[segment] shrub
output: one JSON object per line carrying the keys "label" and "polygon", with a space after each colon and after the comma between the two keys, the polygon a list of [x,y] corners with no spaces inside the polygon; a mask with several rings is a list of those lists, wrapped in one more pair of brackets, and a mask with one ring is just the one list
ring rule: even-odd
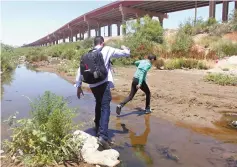
{"label": "shrub", "polygon": [[59,44],[60,45],[55,45],[47,48],[45,51],[47,56],[54,57],[61,57],[63,52],[63,46]]}
{"label": "shrub", "polygon": [[231,27],[233,31],[237,31],[237,10],[233,10],[232,14],[230,16],[230,21]]}
{"label": "shrub", "polygon": [[199,61],[195,59],[186,59],[180,58],[177,58],[173,59],[169,59],[165,61],[165,66],[164,64],[165,69],[170,70],[186,68],[191,69],[208,69],[208,68],[207,64],[203,61],[199,60]]}
{"label": "shrub", "polygon": [[155,64],[154,64],[157,69],[161,69],[161,67],[164,67],[165,63],[163,59],[159,58],[161,59],[157,59],[155,62]]}
{"label": "shrub", "polygon": [[138,20],[134,22],[130,22],[130,25],[128,22],[127,31],[129,31],[128,28],[131,28],[130,32],[128,33],[130,36],[134,36],[137,39],[142,40],[142,39],[153,42],[158,43],[162,43],[163,41],[163,29],[160,24],[159,21],[155,20],[148,16],[144,16],[142,22]]}
{"label": "shrub", "polygon": [[69,49],[65,50],[62,54],[62,58],[65,59],[71,60],[75,55],[76,53],[76,51],[72,49]]}
{"label": "shrub", "polygon": [[215,36],[221,36],[232,31],[232,28],[230,23],[224,23],[220,24],[215,24],[209,27],[209,31],[210,35]]}
{"label": "shrub", "polygon": [[75,115],[75,112],[68,108],[66,103],[63,98],[49,92],[45,92],[44,95],[35,100],[32,104],[32,119],[22,119],[17,121],[17,126],[13,127],[13,133],[11,141],[4,141],[4,147],[9,158],[13,155],[27,166],[40,166],[55,165],[62,161],[69,160],[76,162],[80,159],[80,153],[81,141],[77,139],[77,141],[73,141],[71,132],[77,127],[72,123],[72,119]]}
{"label": "shrub", "polygon": [[82,56],[87,53],[90,49],[80,49],[78,50],[77,50],[73,58],[73,59],[77,61],[78,65],[79,63],[79,62]]}
{"label": "shrub", "polygon": [[110,46],[116,48],[120,48],[122,44],[122,41],[119,39],[110,39],[104,43],[108,46]]}
{"label": "shrub", "polygon": [[222,74],[217,73],[219,74],[209,74],[206,76],[205,76],[204,80],[207,81],[208,81],[212,82],[216,84],[223,85],[223,86],[226,85],[237,86],[237,76],[234,76]]}
{"label": "shrub", "polygon": [[92,48],[94,44],[93,42],[94,42],[92,38],[88,38],[90,39],[86,39],[82,41],[81,42],[82,49],[83,48],[85,49]]}
{"label": "shrub", "polygon": [[227,40],[221,39],[223,40],[216,41],[218,42],[213,42],[213,44],[211,46],[212,50],[214,50],[220,58],[221,57],[236,55],[237,53],[237,44]]}
{"label": "shrub", "polygon": [[192,19],[189,18],[188,20],[181,24],[180,25],[179,30],[184,32],[186,34],[191,35],[195,35],[200,33],[209,32],[209,27],[213,25],[217,24],[217,22],[215,18],[210,18],[206,21],[205,21],[201,18],[197,18],[197,20],[196,21]]}
{"label": "shrub", "polygon": [[206,26],[210,26],[214,25],[218,23],[215,18],[207,18],[209,19],[205,22]]}
{"label": "shrub", "polygon": [[131,57],[134,61],[128,60],[120,59],[123,63],[128,64],[129,64],[135,61],[135,60],[142,59],[149,53],[153,53],[153,49],[154,43],[162,43],[163,41],[163,29],[160,25],[160,24],[157,20],[153,20],[149,17],[147,16],[142,20],[145,21],[141,24],[138,22],[132,22],[130,26],[133,32],[134,33],[128,33],[124,40],[124,44],[130,48],[131,52]]}
{"label": "shrub", "polygon": [[180,53],[180,52],[184,54],[184,56],[187,55],[188,52],[192,46],[193,42],[192,37],[188,34],[187,34],[183,31],[182,30],[178,32],[175,37],[175,41],[173,45],[172,46],[172,52],[179,53]]}
{"label": "shrub", "polygon": [[223,53],[228,56],[237,55],[237,44],[235,43],[230,42],[232,41],[226,41],[226,42],[221,44],[221,46],[220,46]]}
{"label": "shrub", "polygon": [[0,56],[1,62],[1,71],[4,72],[8,72],[12,71],[15,67],[16,63],[14,59],[14,57],[17,57],[14,54],[14,48],[8,45],[2,44],[1,42],[1,52]]}

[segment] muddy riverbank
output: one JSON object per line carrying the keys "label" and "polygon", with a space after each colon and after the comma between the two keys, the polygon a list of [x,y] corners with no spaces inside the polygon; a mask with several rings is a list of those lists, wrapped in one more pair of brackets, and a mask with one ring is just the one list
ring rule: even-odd
{"label": "muddy riverbank", "polygon": [[[212,136],[227,142],[237,143],[237,130],[228,125],[235,117],[225,117],[226,113],[237,114],[237,87],[233,86],[222,86],[208,83],[203,80],[203,76],[208,72],[204,71],[198,71],[194,70],[190,71],[179,70],[169,71],[164,71],[152,69],[148,75],[148,84],[150,88],[152,96],[151,101],[151,106],[153,110],[152,115],[169,121],[179,126],[187,128],[199,133]],[[113,99],[116,103],[120,101],[129,94],[130,86],[135,69],[135,68],[116,67],[114,75],[115,85],[115,89],[112,90],[113,95]],[[65,73],[57,71],[57,65],[48,64],[48,65],[37,66],[39,71],[47,71],[55,73],[72,83],[75,83],[75,76],[71,76]],[[140,90],[129,105],[131,107],[139,107],[144,108],[145,102],[145,95]],[[87,85],[85,85],[85,89],[89,91]]]}

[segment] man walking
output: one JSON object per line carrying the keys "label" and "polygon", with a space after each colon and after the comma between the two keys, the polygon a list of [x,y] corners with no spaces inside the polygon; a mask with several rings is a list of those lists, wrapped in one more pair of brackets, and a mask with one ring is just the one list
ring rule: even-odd
{"label": "man walking", "polygon": [[[95,113],[95,121],[94,119],[96,132],[98,136],[98,141],[101,146],[108,150],[109,146],[108,139],[109,141],[108,132],[108,128],[110,113],[110,103],[112,98],[110,88],[113,88],[114,86],[113,82],[113,78],[110,65],[110,58],[115,58],[126,57],[130,56],[130,50],[126,47],[121,45],[121,49],[118,49],[107,46],[104,46],[104,39],[102,36],[98,36],[94,38],[94,48],[91,52],[97,52],[101,53],[104,61],[104,63],[106,70],[105,79],[101,81],[96,83],[91,81],[92,84],[88,84],[96,100]],[[85,73],[90,70],[87,66],[89,65],[85,64],[85,67],[81,64],[79,68],[78,67],[78,72],[76,78],[77,95],[80,100],[81,93],[83,96],[83,92],[81,87],[83,79],[84,81],[86,76],[87,78],[85,79],[91,79],[91,77],[88,78],[89,75],[82,75],[82,69],[84,70],[84,74]],[[97,77],[97,73],[95,76],[95,74],[92,76]],[[87,69],[85,71],[84,68],[85,68]]]}

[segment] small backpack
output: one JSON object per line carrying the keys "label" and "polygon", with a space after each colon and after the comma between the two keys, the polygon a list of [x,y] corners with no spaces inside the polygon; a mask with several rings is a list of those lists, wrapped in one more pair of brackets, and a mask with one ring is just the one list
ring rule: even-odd
{"label": "small backpack", "polygon": [[104,80],[107,78],[108,72],[105,66],[105,65],[102,53],[101,52],[102,48],[101,48],[97,50],[95,48],[91,50],[87,53],[88,54],[83,55],[80,62],[80,72],[82,76],[82,82],[89,84],[94,84]]}

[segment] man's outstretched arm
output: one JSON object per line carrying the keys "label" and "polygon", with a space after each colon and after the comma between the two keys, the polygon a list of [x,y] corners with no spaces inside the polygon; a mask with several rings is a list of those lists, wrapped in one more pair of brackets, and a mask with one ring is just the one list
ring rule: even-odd
{"label": "man's outstretched arm", "polygon": [[121,49],[112,48],[114,49],[114,51],[112,57],[114,58],[129,57],[130,55],[130,49],[128,47],[122,46],[121,45]]}

